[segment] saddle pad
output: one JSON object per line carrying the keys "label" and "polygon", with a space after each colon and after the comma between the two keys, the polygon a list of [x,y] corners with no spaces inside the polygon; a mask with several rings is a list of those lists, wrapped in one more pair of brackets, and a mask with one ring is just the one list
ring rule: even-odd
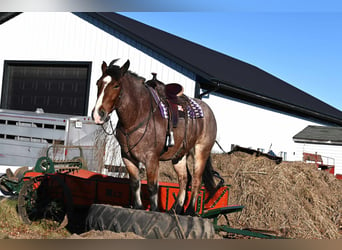
{"label": "saddle pad", "polygon": [[[192,119],[203,118],[204,116],[203,111],[201,107],[193,98],[189,98],[190,103],[186,106],[188,117]],[[168,107],[161,101],[157,93],[153,88],[149,87],[148,87],[155,101],[158,105],[160,112],[163,118],[168,119],[169,117]],[[178,105],[178,109],[180,112],[184,112],[182,106]]]}
{"label": "saddle pad", "polygon": [[193,98],[189,98],[190,102],[190,106],[189,104],[187,107],[188,116],[192,119],[203,118],[204,116],[203,111],[201,107]]}

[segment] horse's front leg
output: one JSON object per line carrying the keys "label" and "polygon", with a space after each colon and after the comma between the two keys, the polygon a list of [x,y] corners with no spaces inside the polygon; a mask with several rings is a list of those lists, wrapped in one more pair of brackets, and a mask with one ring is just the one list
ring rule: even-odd
{"label": "horse's front leg", "polygon": [[126,158],[122,158],[125,165],[129,174],[130,180],[130,185],[131,191],[133,198],[133,208],[136,209],[144,209],[141,199],[141,183],[139,173],[139,168],[132,162]]}
{"label": "horse's front leg", "polygon": [[152,157],[146,161],[146,167],[147,185],[150,197],[150,210],[153,211],[158,211],[158,198],[159,186],[158,182],[159,172],[159,161],[158,157]]}

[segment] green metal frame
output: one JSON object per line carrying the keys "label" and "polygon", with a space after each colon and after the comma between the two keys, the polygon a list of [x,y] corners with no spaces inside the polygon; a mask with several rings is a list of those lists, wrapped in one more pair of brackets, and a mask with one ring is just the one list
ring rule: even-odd
{"label": "green metal frame", "polygon": [[[22,186],[22,183],[15,180],[12,180],[8,178],[5,176],[3,176],[0,181],[1,181],[1,185],[4,186],[4,187],[7,192],[4,194],[9,195],[17,195],[19,192]],[[3,190],[2,192],[4,192]]]}
{"label": "green metal frame", "polygon": [[[35,172],[45,174],[52,174],[59,170],[54,167],[57,165],[68,165],[68,167],[77,168],[75,169],[84,167],[83,160],[83,152],[81,146],[77,146],[51,145],[53,146],[49,146],[46,152],[46,156],[39,157],[36,162],[35,167],[31,170],[26,171],[23,175],[24,177],[26,172]],[[68,149],[69,148],[78,148],[80,152],[80,156],[74,158],[70,160],[54,161],[49,157],[49,152],[52,148],[56,148],[56,147]],[[21,179],[11,179],[6,176],[2,176],[0,180],[0,184],[6,189],[7,189],[9,194],[18,195],[23,185],[24,179],[25,177]]]}
{"label": "green metal frame", "polygon": [[[247,236],[258,238],[269,239],[284,239],[286,238],[263,233],[245,229],[238,229],[230,227],[229,222],[227,215],[231,213],[240,212],[243,210],[244,206],[241,206],[237,205],[235,206],[229,206],[221,208],[209,210],[205,212],[202,216],[204,218],[213,219],[213,225],[216,232],[224,232],[237,234]],[[224,216],[227,222],[227,225],[218,225],[218,220],[220,216]]]}
{"label": "green metal frame", "polygon": [[216,231],[218,232],[223,231],[228,233],[232,233],[247,236],[258,238],[269,239],[285,239],[287,238],[272,235],[258,232],[255,232],[250,230],[238,229],[232,228],[226,225],[220,225],[222,226],[214,225],[215,232]]}
{"label": "green metal frame", "polygon": [[[35,172],[48,173],[55,173],[56,171],[55,165],[59,165],[63,164],[64,165],[68,165],[69,167],[73,167],[82,168],[83,164],[81,159],[83,159],[83,152],[81,147],[79,146],[71,146],[57,145],[53,145],[49,147],[48,148],[46,152],[46,156],[40,157],[37,161],[35,165],[34,170]],[[78,148],[80,152],[80,156],[74,158],[70,160],[66,160],[56,161],[52,160],[49,156],[49,152],[51,148],[56,148],[56,147],[68,149],[66,148]]]}

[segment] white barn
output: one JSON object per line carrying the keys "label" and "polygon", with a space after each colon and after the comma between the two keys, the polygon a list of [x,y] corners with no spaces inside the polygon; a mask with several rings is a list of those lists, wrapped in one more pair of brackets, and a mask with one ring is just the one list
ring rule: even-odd
{"label": "white barn", "polygon": [[[266,152],[270,149],[285,160],[301,160],[302,156],[297,149],[293,136],[309,125],[320,126],[342,126],[342,112],[264,71],[256,67],[223,54],[115,13],[73,13],[61,12],[31,13],[0,13],[0,20],[0,77],[2,81],[0,87],[1,109],[34,110],[39,107],[47,112],[86,115],[90,115],[95,102],[97,89],[95,83],[101,73],[100,66],[103,61],[109,62],[115,58],[130,59],[130,70],[149,80],[152,72],[158,73],[158,79],[166,83],[175,82],[182,84],[187,95],[194,97],[203,97],[214,111],[218,124],[217,142],[228,152],[233,144],[262,150]],[[342,173],[342,166],[336,166],[336,171]],[[214,151],[221,152],[216,144]]]}

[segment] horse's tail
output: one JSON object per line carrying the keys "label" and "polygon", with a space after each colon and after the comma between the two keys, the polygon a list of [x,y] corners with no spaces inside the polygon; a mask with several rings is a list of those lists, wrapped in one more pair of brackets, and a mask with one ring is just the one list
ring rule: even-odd
{"label": "horse's tail", "polygon": [[[209,195],[208,196],[206,199],[206,201],[213,197],[217,190],[224,184],[224,180],[222,178],[219,174],[219,173],[214,170],[212,165],[211,162],[211,156],[209,156],[206,163],[202,178],[204,185],[205,188]],[[214,177],[218,178],[220,180],[218,184],[215,183]]]}

